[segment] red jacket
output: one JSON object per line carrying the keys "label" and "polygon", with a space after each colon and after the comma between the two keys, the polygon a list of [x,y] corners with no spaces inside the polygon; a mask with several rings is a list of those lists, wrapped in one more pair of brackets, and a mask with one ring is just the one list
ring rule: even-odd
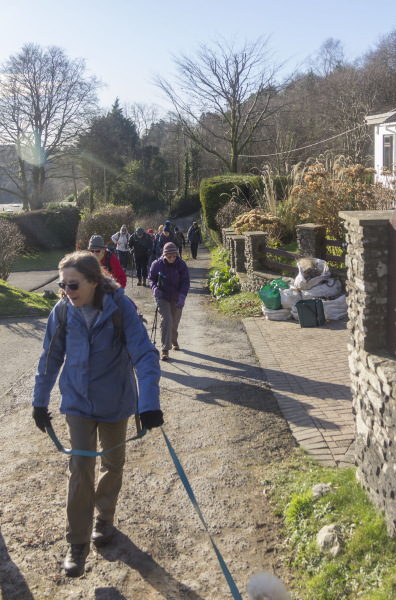
{"label": "red jacket", "polygon": [[[120,263],[118,258],[115,253],[111,253],[110,264],[111,271],[110,275],[112,275],[115,280],[119,283],[121,287],[125,289],[127,281],[126,275]],[[106,257],[108,250],[106,249],[103,257],[100,263],[106,270]]]}

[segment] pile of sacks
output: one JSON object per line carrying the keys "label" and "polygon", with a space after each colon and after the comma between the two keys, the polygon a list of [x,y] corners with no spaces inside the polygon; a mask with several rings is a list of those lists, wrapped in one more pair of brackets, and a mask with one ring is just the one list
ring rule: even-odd
{"label": "pile of sacks", "polygon": [[286,320],[292,317],[298,321],[298,313],[295,305],[299,300],[314,299],[318,298],[322,300],[326,320],[337,320],[347,316],[347,308],[346,297],[342,290],[342,285],[340,281],[331,277],[330,271],[326,261],[314,258],[304,258],[297,261],[298,274],[295,279],[287,277],[276,279],[269,285],[262,288],[258,293],[262,301],[262,310],[266,318],[272,320]]}

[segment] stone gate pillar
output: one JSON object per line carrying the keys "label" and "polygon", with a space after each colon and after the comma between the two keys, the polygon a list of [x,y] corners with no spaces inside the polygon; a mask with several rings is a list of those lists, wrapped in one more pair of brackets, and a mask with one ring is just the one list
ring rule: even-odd
{"label": "stone gate pillar", "polygon": [[324,259],[326,254],[326,226],[311,223],[298,225],[296,228],[297,234],[298,252],[300,257],[312,257],[320,259]]}
{"label": "stone gate pillar", "polygon": [[396,360],[387,350],[388,255],[388,236],[392,211],[379,211],[365,212],[340,212],[340,217],[344,219],[347,232],[346,239],[348,246],[345,262],[348,269],[347,281],[349,328],[348,348],[355,421],[355,461],[357,468],[357,477],[375,505],[385,512],[388,531],[392,535],[396,535]]}

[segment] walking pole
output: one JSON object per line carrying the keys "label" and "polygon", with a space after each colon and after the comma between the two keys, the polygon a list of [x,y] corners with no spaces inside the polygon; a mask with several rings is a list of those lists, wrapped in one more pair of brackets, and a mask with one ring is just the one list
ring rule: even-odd
{"label": "walking pole", "polygon": [[155,347],[156,335],[157,326],[158,314],[159,304],[159,300],[157,298],[156,307],[151,334],[151,340]]}

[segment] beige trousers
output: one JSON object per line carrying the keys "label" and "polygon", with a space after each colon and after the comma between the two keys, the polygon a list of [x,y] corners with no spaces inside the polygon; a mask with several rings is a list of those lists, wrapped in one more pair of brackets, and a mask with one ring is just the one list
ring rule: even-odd
{"label": "beige trousers", "polygon": [[168,301],[160,297],[158,305],[161,321],[160,323],[161,327],[161,342],[162,350],[169,350],[172,348],[172,344],[177,344],[178,338],[178,328],[182,314],[182,309],[176,307]]}
{"label": "beige trousers", "polygon": [[[71,455],[69,462],[69,472],[67,498],[66,539],[68,543],[76,544],[89,542],[92,531],[95,507],[98,516],[109,521],[113,521],[118,496],[122,483],[123,468],[125,461],[125,445],[123,445],[100,457],[101,466],[97,486],[95,491],[95,466],[96,458]],[[101,449],[105,450],[125,441],[128,419],[110,423],[92,420],[72,415],[66,415],[66,422],[68,427],[70,444],[72,449],[96,451],[98,434]]]}

